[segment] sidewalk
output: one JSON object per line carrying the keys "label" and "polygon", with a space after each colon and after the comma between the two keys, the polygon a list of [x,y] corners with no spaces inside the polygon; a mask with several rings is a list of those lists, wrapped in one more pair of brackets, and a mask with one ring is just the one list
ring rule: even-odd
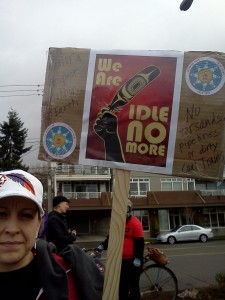
{"label": "sidewalk", "polygon": [[85,247],[88,248],[95,247],[99,244],[105,240],[106,236],[101,235],[97,235],[85,234],[83,235],[78,235],[75,243],[77,243],[81,248]]}

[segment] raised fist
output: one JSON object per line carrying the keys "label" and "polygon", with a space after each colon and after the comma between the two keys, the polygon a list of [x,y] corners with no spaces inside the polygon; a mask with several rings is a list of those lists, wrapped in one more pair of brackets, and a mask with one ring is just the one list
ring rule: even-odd
{"label": "raised fist", "polygon": [[100,113],[98,114],[94,125],[93,128],[95,132],[98,136],[104,140],[105,148],[105,154],[106,160],[111,161],[124,162],[124,160],[122,148],[119,135],[118,132],[118,121],[117,117],[113,112],[108,109],[102,109]]}
{"label": "raised fist", "polygon": [[108,110],[104,109],[98,114],[98,115],[94,125],[94,130],[99,137],[100,137],[104,140],[105,140],[112,137],[113,134],[117,134],[118,124],[117,116],[112,112]]}

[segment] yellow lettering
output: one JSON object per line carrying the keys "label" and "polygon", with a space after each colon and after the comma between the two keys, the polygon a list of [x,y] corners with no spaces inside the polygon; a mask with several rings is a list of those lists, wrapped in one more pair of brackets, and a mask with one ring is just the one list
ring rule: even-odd
{"label": "yellow lettering", "polygon": [[130,105],[129,115],[129,119],[133,119],[134,117],[134,110],[135,106],[134,105]]}
{"label": "yellow lettering", "polygon": [[136,154],[137,152],[142,155],[144,155],[148,153],[150,155],[157,156],[164,156],[165,154],[165,145],[162,145],[158,146],[153,144],[147,145],[146,143],[142,143],[138,145],[137,143],[133,142],[128,142],[126,145],[126,152],[128,153],[132,153]]}
{"label": "yellow lettering", "polygon": [[137,112],[136,119],[139,120],[145,120],[149,118],[151,112],[149,107],[141,105],[138,105],[137,108]]}
{"label": "yellow lettering", "polygon": [[167,107],[163,107],[160,109],[160,113],[159,117],[160,121],[165,122],[169,121],[168,120],[168,118],[169,108]]}
{"label": "yellow lettering", "polygon": [[128,142],[126,145],[126,152],[132,153],[136,153],[137,151],[137,144],[133,142],[134,143]]}
{"label": "yellow lettering", "polygon": [[99,85],[105,85],[106,81],[106,74],[103,72],[99,72],[96,77],[96,84]]}
{"label": "yellow lettering", "polygon": [[[164,125],[160,123],[154,122],[149,124],[148,124],[145,129],[144,135],[148,142],[154,144],[158,144],[162,142],[165,139],[166,135],[166,129]],[[153,130],[155,134],[155,132],[158,131],[158,135],[156,136],[153,135]]]}
{"label": "yellow lettering", "polygon": [[142,143],[138,145],[138,152],[143,155],[144,154],[146,154],[147,153],[149,148],[147,144],[143,143]]}
{"label": "yellow lettering", "polygon": [[102,59],[101,57],[98,61],[98,70],[101,71],[110,71],[112,66],[112,59]]}
{"label": "yellow lettering", "polygon": [[107,78],[106,73],[102,72],[99,72],[96,76],[96,85],[111,85],[111,84],[115,86],[119,86],[122,81],[122,78],[118,76],[112,77],[114,76],[108,76]]}
{"label": "yellow lettering", "polygon": [[119,86],[122,81],[122,78],[118,76],[114,76],[116,77],[113,77],[112,84],[115,86]]}
{"label": "yellow lettering", "polygon": [[[151,108],[147,106],[141,105],[137,105],[135,108],[135,105],[130,105],[130,111],[129,118],[132,119],[142,120],[146,120],[151,117],[152,120],[155,121],[167,122],[168,121],[169,107],[162,107],[160,108],[156,106],[152,106]],[[130,98],[127,96],[126,94],[127,98]]]}
{"label": "yellow lettering", "polygon": [[119,72],[122,67],[122,64],[119,62],[115,62],[114,64],[113,62],[112,69],[114,72]]}
{"label": "yellow lettering", "polygon": [[140,121],[134,121],[130,122],[130,123],[128,127],[127,134],[127,141],[132,141],[141,142],[142,138],[143,125],[142,124]]}
{"label": "yellow lettering", "polygon": [[160,145],[158,148],[158,155],[161,156],[165,156],[165,145]]}

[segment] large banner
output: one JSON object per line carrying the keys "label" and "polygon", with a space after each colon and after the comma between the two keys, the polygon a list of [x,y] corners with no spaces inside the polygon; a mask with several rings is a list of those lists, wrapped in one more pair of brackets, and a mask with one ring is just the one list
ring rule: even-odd
{"label": "large banner", "polygon": [[42,110],[42,119],[41,142],[39,154],[39,159],[73,164],[78,162],[82,164],[148,172],[196,178],[219,179],[223,177],[224,156],[225,76],[225,53],[209,52],[151,51],[99,51],[87,49],[65,48],[50,48],[49,53]]}

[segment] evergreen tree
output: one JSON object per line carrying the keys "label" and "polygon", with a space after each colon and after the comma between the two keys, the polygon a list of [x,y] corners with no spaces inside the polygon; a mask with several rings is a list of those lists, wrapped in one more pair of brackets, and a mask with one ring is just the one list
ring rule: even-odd
{"label": "evergreen tree", "polygon": [[19,117],[17,112],[15,110],[11,109],[8,113],[7,117],[9,122],[0,123],[0,170],[10,170],[19,168],[24,170],[28,170],[27,166],[22,164],[22,155],[30,150],[33,146],[25,147],[25,142],[27,135],[28,129],[23,128],[24,124]]}

